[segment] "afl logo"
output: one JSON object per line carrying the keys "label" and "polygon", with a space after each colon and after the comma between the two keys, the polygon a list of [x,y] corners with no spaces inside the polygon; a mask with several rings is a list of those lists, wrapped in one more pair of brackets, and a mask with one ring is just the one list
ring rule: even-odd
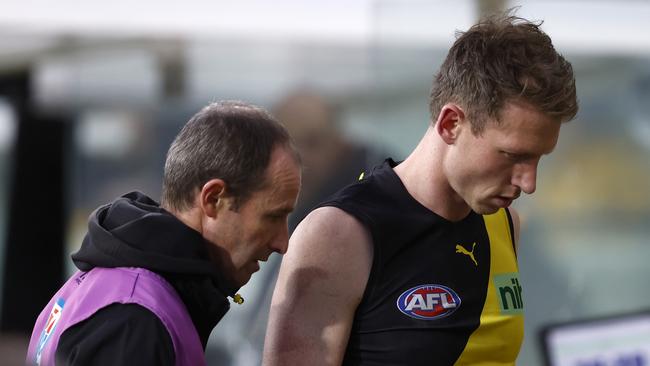
{"label": "afl logo", "polygon": [[428,284],[414,287],[406,291],[400,295],[397,301],[397,307],[403,313],[413,318],[427,320],[432,320],[442,318],[451,314],[459,308],[461,303],[460,297],[450,288],[440,285]]}

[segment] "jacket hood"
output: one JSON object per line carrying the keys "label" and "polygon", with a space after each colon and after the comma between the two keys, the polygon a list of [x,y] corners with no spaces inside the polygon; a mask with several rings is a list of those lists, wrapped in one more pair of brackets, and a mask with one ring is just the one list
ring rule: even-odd
{"label": "jacket hood", "polygon": [[228,283],[209,258],[207,243],[200,233],[184,224],[172,214],[160,207],[158,203],[140,192],[131,192],[106,205],[100,207],[91,214],[88,226],[88,232],[83,240],[80,250],[72,255],[73,262],[80,270],[87,271],[95,267],[140,267],[159,273],[164,276],[185,277],[209,277],[217,288],[228,296],[232,296],[239,289]]}

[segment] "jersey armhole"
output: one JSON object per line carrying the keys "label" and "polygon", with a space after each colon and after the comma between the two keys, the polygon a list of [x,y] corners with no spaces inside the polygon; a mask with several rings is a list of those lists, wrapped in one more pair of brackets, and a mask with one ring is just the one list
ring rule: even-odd
{"label": "jersey armhole", "polygon": [[513,220],[509,209],[507,207],[505,210],[507,218],[510,234],[512,244],[515,257],[517,256],[517,247],[515,241],[515,236]]}

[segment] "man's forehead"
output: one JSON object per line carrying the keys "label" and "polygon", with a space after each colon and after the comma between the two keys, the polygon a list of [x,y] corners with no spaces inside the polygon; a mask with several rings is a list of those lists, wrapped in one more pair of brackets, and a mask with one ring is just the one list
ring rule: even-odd
{"label": "man's forehead", "polygon": [[267,170],[265,177],[266,181],[264,187],[255,194],[262,197],[265,202],[270,205],[287,206],[292,205],[298,193],[300,187],[301,173],[300,167],[287,149],[281,154],[273,154],[272,159]]}
{"label": "man's forehead", "polygon": [[297,162],[288,160],[280,164],[277,164],[273,167],[267,170],[266,179],[266,189],[268,189],[277,192],[287,189],[291,189],[295,186],[300,184],[301,170]]}
{"label": "man's forehead", "polygon": [[558,141],[560,124],[556,125],[550,124],[547,126],[528,126],[524,124],[519,124],[503,128],[497,128],[491,131],[485,131],[487,135],[494,134],[495,138],[493,139],[498,147],[510,153],[540,155],[550,154],[554,149]]}
{"label": "man's forehead", "polygon": [[285,211],[289,212],[293,210],[298,193],[298,188],[294,189],[285,184],[283,185],[274,185],[268,183],[260,189],[252,193],[248,200],[243,205],[249,205],[266,212],[280,212]]}

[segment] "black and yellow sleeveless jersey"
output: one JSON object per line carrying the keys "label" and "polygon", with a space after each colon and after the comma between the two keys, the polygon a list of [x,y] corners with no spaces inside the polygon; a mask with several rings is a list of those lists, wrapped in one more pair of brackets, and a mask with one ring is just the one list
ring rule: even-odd
{"label": "black and yellow sleeveless jersey", "polygon": [[338,207],[357,218],[371,234],[374,248],[372,268],[362,301],[356,311],[343,365],[514,365],[523,337],[523,305],[513,240],[512,221],[507,209],[501,209],[493,215],[480,215],[472,212],[460,222],[450,222],[424,207],[409,194],[392,168],[396,164],[390,159],[358,182],[343,189],[320,205]]}

